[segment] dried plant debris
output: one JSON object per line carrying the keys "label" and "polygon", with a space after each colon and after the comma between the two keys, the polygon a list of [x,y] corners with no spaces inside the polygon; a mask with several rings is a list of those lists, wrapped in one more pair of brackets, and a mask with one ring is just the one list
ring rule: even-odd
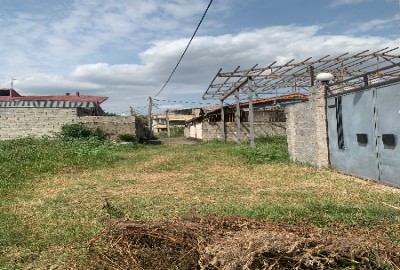
{"label": "dried plant debris", "polygon": [[234,217],[221,217],[212,215],[204,217],[192,216],[174,220],[152,221],[129,221],[115,220],[109,223],[106,229],[96,238],[91,241],[92,251],[87,263],[94,269],[233,269],[400,269],[400,254],[399,245],[389,239],[378,237],[380,231],[355,226],[347,227],[343,225],[321,228],[311,225],[301,225],[269,223]]}

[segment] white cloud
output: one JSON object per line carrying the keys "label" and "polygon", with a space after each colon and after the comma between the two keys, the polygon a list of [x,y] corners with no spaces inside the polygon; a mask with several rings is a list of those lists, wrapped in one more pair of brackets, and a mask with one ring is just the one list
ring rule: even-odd
{"label": "white cloud", "polygon": [[[174,67],[185,47],[190,37],[209,0],[196,1],[188,0],[149,0],[145,1],[133,0],[104,1],[96,0],[67,0],[63,2],[49,0],[44,6],[30,13],[24,9],[16,13],[8,14],[0,9],[0,26],[2,30],[2,40],[7,42],[0,42],[0,65],[7,68],[0,69],[0,87],[9,87],[11,78],[16,77],[20,79],[14,84],[21,93],[27,95],[60,94],[79,91],[83,94],[102,95],[111,97],[103,106],[108,110],[115,112],[125,111],[131,106],[145,106],[147,97],[158,92]],[[226,71],[232,70],[239,65],[243,68],[248,68],[257,63],[262,67],[276,60],[281,64],[293,58],[299,61],[312,56],[317,57],[328,54],[335,55],[345,52],[357,52],[367,49],[373,50],[388,46],[395,47],[400,41],[381,37],[354,37],[339,35],[321,35],[319,26],[299,26],[293,25],[268,27],[232,34],[209,36],[202,34],[222,25],[220,18],[228,15],[233,5],[239,5],[241,1],[233,0],[220,0],[214,2],[199,32],[168,86],[158,98],[195,100],[199,100],[216,72],[221,66]],[[391,23],[386,20],[376,20],[353,27],[359,32],[374,28],[385,27]],[[337,0],[330,3],[337,6],[361,3],[369,0]],[[225,33],[231,33],[237,29],[226,28]]]}
{"label": "white cloud", "polygon": [[358,33],[363,33],[367,32],[392,28],[394,24],[395,24],[399,25],[400,19],[400,15],[397,15],[392,18],[388,19],[376,19],[356,24],[347,31],[347,33],[351,34]]}
{"label": "white cloud", "polygon": [[[387,46],[394,47],[399,44],[400,40],[392,40],[380,37],[355,37],[340,35],[321,35],[317,26],[302,27],[293,25],[271,27],[240,33],[236,35],[206,36],[200,36],[196,38],[169,85],[159,97],[161,99],[175,97],[196,101],[200,100],[210,81],[220,67],[227,71],[233,70],[238,64],[243,68],[247,68],[257,63],[261,66],[265,66],[276,60],[281,64],[295,57],[297,62],[312,56],[316,59],[327,54],[334,56],[347,52],[360,52],[367,49],[373,51]],[[156,41],[146,50],[140,54],[141,64],[120,64],[114,65],[107,63],[88,64],[78,66],[64,77],[44,75],[37,75],[18,81],[17,88],[28,89],[33,93],[45,92],[49,94],[79,91],[83,94],[103,95],[111,97],[104,105],[105,109],[117,112],[125,111],[130,106],[145,106],[147,97],[156,94],[166,80],[187,42],[187,39]]]}
{"label": "white cloud", "polygon": [[[109,61],[117,54],[120,59],[123,54],[128,56],[135,55],[150,42],[155,39],[176,38],[183,36],[190,36],[208,1],[174,0],[163,1],[153,0],[142,1],[136,0],[102,1],[94,0],[75,0],[71,6],[65,6],[65,10],[60,11],[58,6],[49,5],[49,10],[43,9],[42,13],[29,13],[22,11],[9,16],[0,12],[0,26],[2,30],[2,40],[8,41],[0,44],[0,65],[24,72],[36,72],[35,68],[28,68],[28,66],[44,65],[53,67],[65,72],[63,68],[69,65]],[[221,11],[230,9],[230,5],[215,4],[215,9]],[[127,56],[125,62],[131,62]],[[233,0],[223,0],[224,3]],[[51,12],[57,10],[56,15]],[[203,24],[203,28],[208,26]]]}

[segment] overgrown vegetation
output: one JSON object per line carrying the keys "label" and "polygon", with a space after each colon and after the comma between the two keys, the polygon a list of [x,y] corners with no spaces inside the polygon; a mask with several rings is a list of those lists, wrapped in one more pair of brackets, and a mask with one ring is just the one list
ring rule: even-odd
{"label": "overgrown vegetation", "polygon": [[104,140],[108,138],[108,134],[101,129],[99,128],[92,129],[82,125],[78,124],[68,124],[63,126],[61,131],[58,135],[63,139],[84,139],[93,138],[99,140]]}
{"label": "overgrown vegetation", "polygon": [[[180,127],[172,126],[170,129],[170,137],[173,138],[180,138],[184,137],[184,127]],[[165,131],[163,132],[157,133],[156,136],[158,138],[166,138],[168,137],[168,133]]]}
{"label": "overgrown vegetation", "polygon": [[136,142],[136,136],[132,134],[120,134],[118,137],[119,140],[125,142]]}
{"label": "overgrown vegetation", "polygon": [[[142,220],[161,220],[196,215],[240,216],[270,222],[284,227],[290,224],[305,224],[319,227],[334,234],[338,233],[335,228],[344,227],[358,235],[358,230],[369,230],[374,227],[374,239],[389,241],[395,245],[400,244],[400,192],[388,187],[342,175],[328,169],[318,169],[289,162],[285,137],[273,137],[256,140],[256,149],[250,150],[247,144],[239,145],[217,141],[192,145],[116,145],[93,138],[64,140],[58,139],[36,139],[30,138],[0,142],[0,269],[69,269],[73,268],[86,269],[94,250],[90,244],[103,229],[108,220],[115,218]],[[383,265],[388,262],[383,255]]]}

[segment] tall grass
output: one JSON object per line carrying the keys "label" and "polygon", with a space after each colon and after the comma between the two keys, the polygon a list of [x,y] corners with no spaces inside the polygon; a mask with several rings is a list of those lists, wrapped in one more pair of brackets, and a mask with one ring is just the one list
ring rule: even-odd
{"label": "tall grass", "polygon": [[249,148],[249,141],[244,141],[240,146],[235,142],[229,141],[215,140],[204,143],[202,147],[208,148],[219,149],[226,152],[231,154],[231,155],[240,157],[245,163],[252,164],[259,164],[277,162],[289,162],[289,155],[287,145],[287,136],[266,136],[264,137],[260,137],[255,139],[256,148]]}

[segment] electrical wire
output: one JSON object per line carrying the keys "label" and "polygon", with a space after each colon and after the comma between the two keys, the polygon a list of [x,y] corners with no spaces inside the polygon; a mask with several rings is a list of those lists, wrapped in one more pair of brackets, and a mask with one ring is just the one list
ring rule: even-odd
{"label": "electrical wire", "polygon": [[179,103],[192,104],[209,105],[215,105],[215,101],[214,103],[194,101],[189,101],[173,100],[157,99],[153,98],[153,101],[165,102],[170,103]]}
{"label": "electrical wire", "polygon": [[202,17],[193,34],[184,51],[177,63],[171,74],[166,82],[160,90],[154,97],[157,97],[165,88],[174,74],[179,65],[188,49],[198,30],[206,15],[213,1],[214,0],[210,0],[210,1]]}

